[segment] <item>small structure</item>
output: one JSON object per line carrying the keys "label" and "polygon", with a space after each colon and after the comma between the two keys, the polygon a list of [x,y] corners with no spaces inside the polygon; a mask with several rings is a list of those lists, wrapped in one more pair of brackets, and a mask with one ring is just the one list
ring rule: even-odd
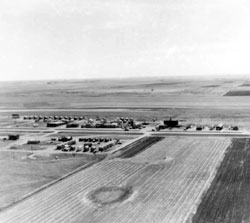
{"label": "small structure", "polygon": [[58,140],[58,141],[67,142],[72,140],[74,138],[71,136],[61,136],[63,137],[59,137]]}
{"label": "small structure", "polygon": [[20,115],[18,114],[12,114],[12,119],[19,119],[20,117]]}
{"label": "small structure", "polygon": [[203,129],[202,125],[197,125],[196,128],[197,131],[201,131]]}
{"label": "small structure", "polygon": [[219,131],[223,129],[223,124],[219,124],[216,126],[216,130]]}
{"label": "small structure", "polygon": [[68,123],[66,126],[66,128],[78,128],[79,127],[79,123],[71,122],[73,123]]}
{"label": "small structure", "polygon": [[75,145],[76,143],[76,141],[74,140],[70,140],[72,141],[68,141],[67,144],[70,145]]}
{"label": "small structure", "polygon": [[116,123],[105,123],[104,125],[103,123],[103,128],[117,128],[118,126],[118,124]]}
{"label": "small structure", "polygon": [[231,125],[230,130],[237,131],[239,130],[238,126],[232,126]]}
{"label": "small structure", "polygon": [[18,140],[19,139],[19,135],[17,134],[10,134],[9,136],[8,134],[8,139],[11,140]]}
{"label": "small structure", "polygon": [[40,140],[30,139],[32,140],[28,140],[27,143],[28,144],[39,144],[40,142]]}
{"label": "small structure", "polygon": [[47,123],[47,127],[56,127],[66,124],[64,122],[60,121],[52,121]]}
{"label": "small structure", "polygon": [[191,124],[187,124],[184,129],[185,131],[193,127],[192,126]]}

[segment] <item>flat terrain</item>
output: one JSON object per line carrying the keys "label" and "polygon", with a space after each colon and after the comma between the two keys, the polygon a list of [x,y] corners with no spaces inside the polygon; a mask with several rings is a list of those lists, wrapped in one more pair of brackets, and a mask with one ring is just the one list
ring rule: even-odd
{"label": "flat terrain", "polygon": [[0,210],[18,201],[42,186],[52,182],[57,179],[74,170],[79,167],[99,161],[98,158],[84,155],[79,156],[73,156],[70,154],[57,154],[55,159],[55,155],[51,154],[44,155],[46,154],[35,155],[30,152],[1,151],[0,152],[0,167],[1,171],[0,180]]}
{"label": "flat terrain", "polygon": [[[22,137],[16,142],[0,140],[0,197],[0,222],[95,222],[137,222],[200,223],[249,222],[248,170],[249,140],[250,131],[250,97],[250,81],[246,79],[233,79],[207,78],[197,80],[192,78],[156,78],[130,79],[48,81],[0,82],[0,139],[6,138],[9,133],[18,133]],[[79,116],[95,120],[100,117],[113,120],[119,117],[132,117],[137,121],[145,121],[149,123],[145,128],[125,131],[121,128],[115,129],[66,129],[66,125],[55,128],[46,128],[46,121],[23,120],[24,115],[36,116]],[[55,150],[56,144],[49,142],[51,137],[64,136],[71,135],[76,138],[87,136],[119,138],[122,143],[108,150],[106,154],[88,154],[74,155]],[[159,132],[153,128],[162,121],[171,117],[179,120],[180,129],[166,129]],[[222,131],[210,131],[209,128],[220,123],[225,124]],[[30,139],[40,139],[42,144],[34,146],[25,144]],[[15,120],[10,117],[15,112],[23,117]],[[239,126],[239,131],[228,130],[231,125]],[[202,131],[196,131],[196,125],[204,125]],[[183,130],[186,125],[191,125],[193,129]],[[77,168],[82,169],[73,173]]]}
{"label": "flat terrain", "polygon": [[[243,92],[250,92],[249,83],[247,79],[202,79],[198,80],[192,79],[171,78],[167,79],[161,78],[152,79],[148,78],[146,79],[125,79],[91,80],[45,81],[15,82],[17,83],[5,82],[0,83],[0,110],[1,116],[9,116],[15,112],[25,115],[79,115],[89,117],[101,116],[102,117],[135,117],[139,120],[150,119],[162,119],[172,117],[185,120],[190,123],[209,124],[214,124],[222,122],[229,125],[234,124],[250,131],[249,125],[247,123],[250,118],[250,112],[249,97]],[[15,122],[9,123],[4,117],[0,121],[1,127],[9,126],[13,128],[17,127]],[[18,127],[31,127],[35,123],[17,121]],[[230,92],[239,92],[237,96],[232,96]]]}
{"label": "flat terrain", "polygon": [[40,108],[67,108],[71,109],[82,108],[154,108],[212,107],[228,107],[249,106],[247,99],[243,96],[240,100],[234,97],[223,97],[229,91],[236,90],[246,81],[235,79],[230,80],[220,79],[203,79],[199,80],[174,78],[170,79],[159,78],[149,79],[120,79],[98,80],[88,80],[56,81],[52,82],[46,81],[16,82],[15,84],[6,82],[0,83],[0,108],[6,109],[11,108],[29,109]]}
{"label": "flat terrain", "polygon": [[203,198],[201,203],[193,219],[193,223],[207,223],[211,222],[216,223],[224,223],[228,222],[232,223],[245,222],[249,222],[250,220],[249,205],[250,207],[250,143],[249,139],[233,139],[232,146],[228,148],[226,152],[225,157],[218,170],[216,176],[213,181],[209,189]]}
{"label": "flat terrain", "polygon": [[67,178],[36,194],[15,206],[0,213],[0,222],[7,222],[84,222],[166,222],[181,223],[190,218],[195,211],[203,192],[208,188],[216,173],[216,169],[219,165],[224,156],[224,152],[230,144],[230,139],[202,137],[198,138],[186,137],[179,138],[173,137],[169,137],[159,142],[146,150],[131,158],[123,159],[113,159],[100,162],[91,167],[77,173]]}

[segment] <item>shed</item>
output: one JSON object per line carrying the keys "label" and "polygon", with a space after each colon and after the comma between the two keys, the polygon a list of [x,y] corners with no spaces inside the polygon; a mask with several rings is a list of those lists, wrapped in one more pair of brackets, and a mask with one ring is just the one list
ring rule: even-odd
{"label": "shed", "polygon": [[39,144],[40,142],[40,140],[30,139],[32,140],[28,140],[27,143],[28,144]]}

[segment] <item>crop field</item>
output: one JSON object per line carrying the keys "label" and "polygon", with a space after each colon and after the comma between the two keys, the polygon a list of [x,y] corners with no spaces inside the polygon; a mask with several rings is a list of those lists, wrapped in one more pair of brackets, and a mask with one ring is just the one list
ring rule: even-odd
{"label": "crop field", "polygon": [[224,152],[230,144],[230,139],[202,137],[198,138],[186,137],[179,138],[175,137],[167,137],[135,156],[125,159],[119,158],[102,161],[59,182],[34,195],[26,200],[0,213],[0,222],[44,222],[48,223],[65,222],[119,222],[123,223],[134,222],[155,222],[182,223],[191,218],[196,209],[204,191],[207,190],[215,175],[216,170],[224,156]]}
{"label": "crop field", "polygon": [[250,96],[250,91],[230,91],[228,92],[223,96]]}
{"label": "crop field", "polygon": [[[147,149],[152,145],[163,139],[163,137],[144,137],[136,141],[131,143],[124,147],[120,150],[118,152],[118,156],[121,158],[128,158],[132,157],[141,152]],[[117,157],[117,154],[116,155]]]}
{"label": "crop field", "polygon": [[193,218],[193,223],[211,223],[209,222],[218,223],[224,223],[228,222],[232,223],[245,222],[250,222],[250,214],[249,210],[250,202],[250,143],[249,139],[234,139],[232,142],[232,146],[228,147],[226,152],[225,157],[219,168],[215,177],[209,189],[203,198],[201,203],[198,208],[197,212]]}

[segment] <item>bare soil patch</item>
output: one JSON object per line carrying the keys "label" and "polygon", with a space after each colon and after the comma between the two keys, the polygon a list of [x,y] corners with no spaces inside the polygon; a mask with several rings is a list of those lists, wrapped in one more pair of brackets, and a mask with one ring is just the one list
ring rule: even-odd
{"label": "bare soil patch", "polygon": [[109,205],[114,203],[121,202],[127,199],[132,193],[132,188],[130,187],[102,187],[90,192],[87,196],[89,200],[90,200],[94,203],[100,205]]}
{"label": "bare soil patch", "polygon": [[134,156],[144,151],[154,144],[162,140],[165,137],[144,137],[124,147],[120,150],[117,152],[121,155],[118,156],[121,158],[129,158]]}

